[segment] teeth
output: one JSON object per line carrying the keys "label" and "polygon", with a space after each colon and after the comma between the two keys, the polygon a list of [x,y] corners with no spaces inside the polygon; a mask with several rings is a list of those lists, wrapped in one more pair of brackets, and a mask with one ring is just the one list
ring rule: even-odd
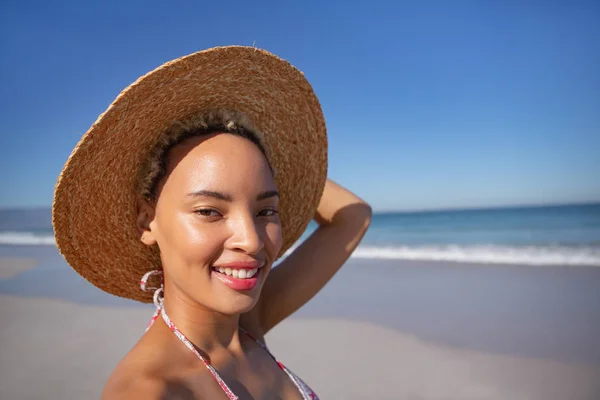
{"label": "teeth", "polygon": [[240,269],[222,268],[220,267],[216,269],[221,273],[228,275],[226,276],[231,276],[238,279],[245,279],[253,277],[257,273],[258,269],[257,268],[248,270],[246,269]]}

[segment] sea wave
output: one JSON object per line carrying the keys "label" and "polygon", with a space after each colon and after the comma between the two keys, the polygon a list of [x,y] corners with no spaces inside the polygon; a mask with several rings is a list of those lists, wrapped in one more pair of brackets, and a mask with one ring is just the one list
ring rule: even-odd
{"label": "sea wave", "polygon": [[[387,246],[361,245],[354,252],[350,258],[368,259],[443,261],[469,263],[537,265],[542,266],[547,265],[600,266],[600,245],[596,244],[580,245],[547,245],[525,246],[491,245],[417,245],[405,246],[401,245]],[[55,240],[52,235],[42,234],[36,234],[29,232],[0,232],[0,245],[55,245]],[[289,255],[295,246],[285,254]]]}
{"label": "sea wave", "polygon": [[600,266],[600,247],[594,246],[560,246],[556,245],[540,246],[473,245],[433,245],[429,246],[395,246],[391,247],[359,246],[352,255],[353,258],[380,259],[415,260],[444,261],[467,263],[518,264],[531,265],[557,265]]}
{"label": "sea wave", "polygon": [[0,244],[5,245],[55,245],[56,243],[53,235],[36,234],[28,232],[0,232]]}

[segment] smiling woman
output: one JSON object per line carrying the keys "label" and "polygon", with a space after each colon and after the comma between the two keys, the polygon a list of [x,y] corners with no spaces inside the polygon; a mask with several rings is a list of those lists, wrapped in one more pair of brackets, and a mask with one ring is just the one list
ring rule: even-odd
{"label": "smiling woman", "polygon": [[[370,222],[371,208],[355,195],[326,178],[326,130],[321,108],[305,76],[288,63],[267,52],[253,48],[227,47],[207,50],[165,64],[128,87],[80,140],[59,177],[53,207],[53,221],[58,248],[71,266],[87,280],[111,294],[146,302],[153,301],[157,310],[146,333],[118,365],[105,386],[104,399],[226,399],[317,399],[316,394],[267,350],[263,335],[312,298],[333,276],[357,246]],[[273,264],[298,239],[312,218],[321,226],[273,270]]]}
{"label": "smiling woman", "polygon": [[[281,226],[277,213],[279,200],[273,175],[266,158],[258,146],[248,138],[250,134],[239,135],[239,131],[227,132],[225,126],[234,127],[234,120],[226,120],[228,112],[212,111],[210,120],[216,121],[213,125],[201,123],[204,129],[198,129],[193,125],[179,137],[185,137],[166,151],[153,151],[148,164],[160,166],[154,179],[141,178],[144,185],[140,191],[147,196],[140,201],[137,226],[143,242],[147,245],[158,245],[165,274],[165,295],[168,304],[184,298],[183,304],[202,304],[223,314],[233,314],[248,311],[256,302],[270,266],[277,256],[282,244]],[[256,277],[246,278],[246,268],[258,273]],[[217,268],[225,268],[225,274],[218,273]],[[159,146],[168,141],[159,139]],[[163,155],[158,160],[153,157],[157,154]],[[215,115],[224,115],[220,121]],[[143,168],[152,171],[157,168]],[[196,118],[202,122],[206,118]]]}

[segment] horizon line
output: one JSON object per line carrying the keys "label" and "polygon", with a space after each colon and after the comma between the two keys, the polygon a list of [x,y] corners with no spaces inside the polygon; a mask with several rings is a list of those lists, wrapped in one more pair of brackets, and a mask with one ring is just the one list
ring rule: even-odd
{"label": "horizon line", "polygon": [[[438,208],[416,208],[394,209],[373,209],[373,215],[393,214],[397,213],[414,214],[425,213],[448,212],[473,211],[482,211],[502,209],[527,208],[559,207],[576,206],[600,205],[600,199],[598,200],[578,201],[568,202],[546,203],[528,203],[501,205],[463,206],[440,207]],[[0,206],[0,212],[19,211],[38,211],[47,210],[51,211],[52,207],[51,205],[48,206],[27,206],[23,207],[9,206],[8,207]]]}
{"label": "horizon line", "polygon": [[414,214],[425,213],[448,212],[473,211],[484,211],[505,209],[528,208],[558,207],[581,206],[600,205],[600,199],[598,200],[594,200],[548,203],[525,203],[501,205],[465,206],[458,206],[435,208],[423,208],[419,209],[415,208],[399,209],[384,209],[374,210],[373,213],[375,215],[399,213]]}

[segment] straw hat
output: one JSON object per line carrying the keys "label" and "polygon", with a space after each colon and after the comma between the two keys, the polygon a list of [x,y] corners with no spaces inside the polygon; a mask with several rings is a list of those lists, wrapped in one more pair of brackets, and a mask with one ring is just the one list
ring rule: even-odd
{"label": "straw hat", "polygon": [[252,47],[230,46],[205,50],[168,62],[140,78],[124,90],[83,136],[71,154],[60,175],[55,189],[53,207],[53,226],[58,249],[70,265],[84,278],[101,289],[115,295],[144,302],[152,301],[151,294],[139,290],[139,281],[144,273],[160,267],[160,259],[156,247],[151,248],[141,243],[136,227],[136,179],[139,169],[162,133],[174,123],[209,109],[222,108],[243,112],[261,133],[260,138],[270,164],[276,172],[275,179],[280,195],[279,212],[283,230],[284,244],[279,257],[299,238],[314,215],[325,185],[327,170],[327,144],[325,120],[317,97],[303,74],[289,63],[268,52]]}

